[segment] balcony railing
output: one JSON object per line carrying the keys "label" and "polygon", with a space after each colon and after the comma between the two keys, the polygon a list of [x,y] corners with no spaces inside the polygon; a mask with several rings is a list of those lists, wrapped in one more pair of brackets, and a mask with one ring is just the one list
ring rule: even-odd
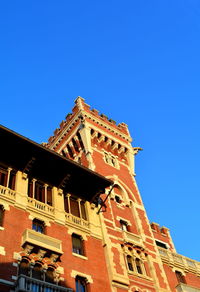
{"label": "balcony railing", "polygon": [[12,201],[15,201],[16,191],[13,190],[4,186],[0,185],[0,195],[3,195],[6,200],[6,198]]}
{"label": "balcony railing", "polygon": [[54,215],[54,207],[53,207],[49,205],[39,201],[32,198],[28,197],[28,203],[29,207],[33,207],[34,209],[38,209],[41,213],[41,211],[49,214],[50,215]]}
{"label": "balcony railing", "polygon": [[177,286],[176,287],[177,292],[200,292],[200,289],[198,288],[193,287],[189,286],[186,284],[181,283]]}
{"label": "balcony railing", "polygon": [[88,230],[89,226],[89,222],[81,218],[75,216],[69,213],[65,213],[66,221],[73,224],[80,226],[84,228],[87,228]]}
{"label": "balcony railing", "polygon": [[23,234],[22,237],[22,243],[23,247],[26,243],[32,244],[36,246],[39,246],[46,249],[54,252],[58,254],[62,254],[62,241],[57,239],[40,233],[30,229],[26,229]]}
{"label": "balcony railing", "polygon": [[200,262],[198,262],[196,261],[181,255],[176,253],[174,253],[169,250],[162,248],[158,247],[159,251],[161,257],[164,262],[171,263],[177,266],[181,266],[190,270],[194,271],[194,270],[199,272],[200,274]]}
{"label": "balcony railing", "polygon": [[18,278],[15,291],[18,292],[73,292],[73,289],[69,288],[62,287],[57,285],[46,282],[32,278],[29,277],[24,275],[20,275]]}

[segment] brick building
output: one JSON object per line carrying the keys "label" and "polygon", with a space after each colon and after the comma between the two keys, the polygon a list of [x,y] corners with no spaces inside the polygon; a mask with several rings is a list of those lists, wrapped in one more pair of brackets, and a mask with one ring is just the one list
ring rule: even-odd
{"label": "brick building", "polygon": [[54,132],[54,136],[50,137],[49,141],[40,145],[2,126],[0,128],[0,151],[1,155],[0,164],[0,291],[67,292],[124,292],[168,292],[196,292],[200,291],[200,263],[176,253],[175,248],[168,229],[155,223],[149,223],[136,183],[134,169],[134,157],[141,148],[131,146],[131,139],[126,123],[117,124],[86,104],[83,98],[78,97],[72,111]]}

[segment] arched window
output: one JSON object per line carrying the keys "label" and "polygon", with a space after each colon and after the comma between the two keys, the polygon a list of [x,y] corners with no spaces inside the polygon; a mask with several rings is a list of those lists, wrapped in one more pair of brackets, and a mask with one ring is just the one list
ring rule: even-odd
{"label": "arched window", "polygon": [[4,213],[4,209],[2,205],[0,205],[0,224],[1,228],[3,225]]}
{"label": "arched window", "polygon": [[42,269],[42,265],[38,263],[37,262],[34,266],[34,267],[32,271],[32,278],[38,279],[39,280],[43,280],[42,277],[43,274]]}
{"label": "arched window", "polygon": [[142,275],[143,274],[145,275],[146,273],[143,261],[140,259],[130,255],[128,255],[126,256],[128,269],[131,273],[132,272]]}
{"label": "arched window", "polygon": [[54,268],[50,267],[49,267],[46,272],[45,275],[45,281],[50,283],[54,283],[55,284],[54,278],[55,278],[54,272]]}
{"label": "arched window", "polygon": [[26,259],[22,259],[19,266],[19,275],[23,274],[24,275],[29,276],[30,268],[29,261]]}
{"label": "arched window", "polygon": [[138,258],[135,259],[135,260],[137,272],[140,274],[144,273],[142,272],[141,261],[139,258]]}
{"label": "arched window", "polygon": [[87,288],[86,279],[82,277],[77,276],[75,280],[76,284],[76,292],[87,292]]}
{"label": "arched window", "polygon": [[134,271],[133,266],[132,257],[128,255],[127,258],[128,269],[131,271]]}
{"label": "arched window", "polygon": [[43,233],[44,235],[45,227],[44,222],[37,219],[34,219],[32,222],[32,229],[36,231],[36,232]]}

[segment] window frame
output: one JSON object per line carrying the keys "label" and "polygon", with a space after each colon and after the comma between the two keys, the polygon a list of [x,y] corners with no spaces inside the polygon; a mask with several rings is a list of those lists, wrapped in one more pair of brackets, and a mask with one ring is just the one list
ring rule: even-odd
{"label": "window frame", "polygon": [[75,281],[75,292],[88,292],[87,283],[87,279],[83,277],[79,276],[76,276]]}
{"label": "window frame", "polygon": [[[40,220],[36,218],[35,217],[32,221],[32,230],[34,230],[36,232],[43,234],[45,234],[45,225],[44,221]],[[41,231],[39,231],[39,229],[41,226]]]}
{"label": "window frame", "polygon": [[[77,233],[72,233],[72,253],[82,256],[85,256],[84,241],[81,235],[75,234]],[[80,245],[76,243],[79,241]]]}
{"label": "window frame", "polygon": [[[86,201],[82,199],[77,197],[72,194],[67,193],[64,197],[64,202],[65,212],[71,215],[84,220],[87,221],[88,219],[86,218],[88,218],[86,206]],[[77,212],[75,215],[74,209],[72,213],[72,206],[71,202],[75,201],[77,205]]]}

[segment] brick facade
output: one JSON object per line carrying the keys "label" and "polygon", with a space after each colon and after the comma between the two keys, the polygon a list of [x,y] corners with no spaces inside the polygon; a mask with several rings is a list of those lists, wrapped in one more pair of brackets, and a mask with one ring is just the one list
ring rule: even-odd
{"label": "brick facade", "polygon": [[[81,179],[81,174],[77,176],[73,190],[70,172],[57,186],[51,184],[53,177],[41,182],[39,177],[33,177],[30,166],[23,169],[14,169],[14,165],[0,165],[2,174],[10,166],[16,178],[13,191],[7,185],[0,185],[0,205],[2,206],[3,222],[0,228],[0,284],[3,291],[40,291],[64,291],[111,292],[120,292],[124,291],[135,292],[200,291],[200,263],[177,254],[168,229],[155,223],[150,224],[136,183],[134,170],[135,156],[141,148],[132,146],[130,136],[127,125],[123,123],[116,125],[115,121],[109,119],[104,115],[100,115],[97,110],[91,110],[82,97],[78,97],[75,102],[75,106],[72,111],[54,132],[54,134],[43,147],[44,152],[51,150],[61,155],[64,161],[70,160],[77,162],[77,174],[80,167],[83,174],[88,169],[95,172],[94,177],[85,182],[87,186],[92,185],[93,179],[99,175],[111,181],[110,186],[92,197],[85,190],[77,196],[76,184],[78,185]],[[21,272],[23,281],[30,281],[26,288],[19,278]],[[44,289],[41,282],[50,283]],[[40,281],[34,283],[35,278]],[[42,232],[37,231],[42,228]]]}

